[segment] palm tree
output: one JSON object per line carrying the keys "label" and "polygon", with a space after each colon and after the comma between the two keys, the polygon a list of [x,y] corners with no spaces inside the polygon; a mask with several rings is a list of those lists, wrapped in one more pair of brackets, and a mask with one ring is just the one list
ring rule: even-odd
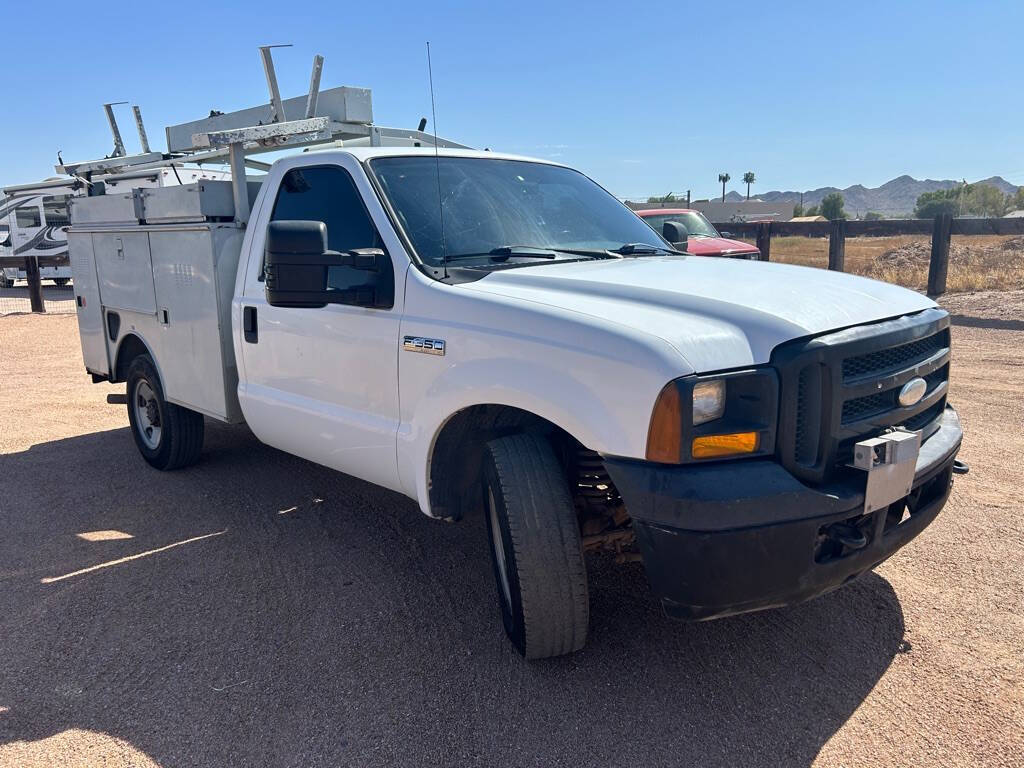
{"label": "palm tree", "polygon": [[749,201],[750,195],[750,186],[757,181],[754,172],[748,170],[743,176],[743,181],[747,186],[747,191],[746,200]]}
{"label": "palm tree", "polygon": [[727,173],[720,173],[718,176],[719,183],[720,181],[722,185],[722,202],[725,203],[725,187],[726,183],[730,180],[731,176]]}

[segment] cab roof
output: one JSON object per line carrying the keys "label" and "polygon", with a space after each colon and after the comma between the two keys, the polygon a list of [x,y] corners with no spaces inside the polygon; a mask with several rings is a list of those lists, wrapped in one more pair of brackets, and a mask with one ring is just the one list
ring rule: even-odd
{"label": "cab roof", "polygon": [[[436,155],[434,147],[340,147],[328,145],[323,147],[310,148],[307,153],[346,153],[361,161],[382,157],[427,156],[432,157]],[[487,150],[441,148],[436,150],[436,154],[441,157],[453,157],[512,160],[533,162],[554,165],[562,165],[549,160],[507,153],[495,152]]]}
{"label": "cab roof", "polygon": [[635,210],[634,212],[641,217],[657,215],[672,215],[694,213],[698,213],[700,212],[693,209],[673,208],[653,208],[649,209],[645,209]]}

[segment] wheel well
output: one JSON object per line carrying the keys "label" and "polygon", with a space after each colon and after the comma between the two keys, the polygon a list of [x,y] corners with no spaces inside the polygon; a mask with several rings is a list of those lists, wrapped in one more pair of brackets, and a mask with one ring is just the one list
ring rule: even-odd
{"label": "wheel well", "polygon": [[528,411],[504,405],[475,405],[458,412],[448,419],[435,441],[430,459],[429,480],[429,497],[432,516],[454,520],[482,507],[478,484],[482,469],[481,464],[484,447],[489,440],[513,433],[530,432],[547,435],[552,442],[565,470],[568,453],[580,445],[573,437],[553,423]]}
{"label": "wheel well", "polygon": [[118,382],[123,381],[127,378],[128,369],[134,359],[140,355],[145,354],[149,354],[149,350],[139,337],[134,334],[127,334],[119,346],[115,363],[113,381]]}

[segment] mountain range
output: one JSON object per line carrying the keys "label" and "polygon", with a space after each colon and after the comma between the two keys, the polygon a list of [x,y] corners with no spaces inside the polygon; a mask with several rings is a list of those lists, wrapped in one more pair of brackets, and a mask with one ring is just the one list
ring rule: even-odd
{"label": "mountain range", "polygon": [[[845,210],[851,215],[862,216],[870,210],[890,217],[913,212],[918,195],[936,190],[952,188],[960,182],[953,180],[917,180],[908,175],[901,175],[873,189],[859,184],[842,189],[827,187],[802,192],[804,208],[819,205],[825,196],[836,191],[843,195]],[[756,199],[768,202],[800,202],[802,193],[793,191],[779,191],[757,192],[752,189],[751,200]],[[1014,194],[1018,188],[998,175],[973,183],[993,185],[1004,194]],[[745,194],[733,191],[726,194],[726,202],[737,202],[745,200]]]}

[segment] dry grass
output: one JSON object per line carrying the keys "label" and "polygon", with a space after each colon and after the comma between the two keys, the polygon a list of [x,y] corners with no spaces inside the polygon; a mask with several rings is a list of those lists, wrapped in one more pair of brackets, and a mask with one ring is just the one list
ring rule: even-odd
{"label": "dry grass", "polygon": [[[954,292],[989,290],[1024,290],[1024,236],[954,236],[951,244],[947,291]],[[898,236],[894,237],[861,237],[846,239],[845,271],[921,290],[926,288],[930,256],[930,237]],[[828,262],[828,242],[827,238],[780,237],[771,239],[771,261],[825,268]]]}

